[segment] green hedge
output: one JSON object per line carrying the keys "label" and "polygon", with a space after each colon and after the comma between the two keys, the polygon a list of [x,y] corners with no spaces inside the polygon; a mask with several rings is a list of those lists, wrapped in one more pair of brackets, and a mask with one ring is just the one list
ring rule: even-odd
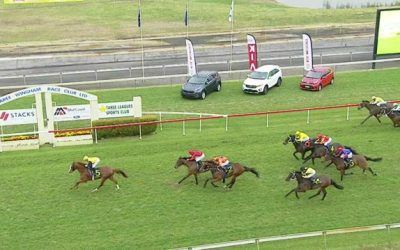
{"label": "green hedge", "polygon": [[[97,131],[97,138],[100,139],[113,137],[134,136],[139,135],[139,126],[126,126],[126,127],[99,129]],[[94,121],[93,124],[94,127],[99,126],[105,126],[122,124],[143,122],[158,121],[157,116],[152,115],[148,115],[140,118],[119,118],[102,120]],[[155,132],[157,128],[157,124],[153,124],[149,125],[142,125],[141,127],[142,135],[146,135]]]}

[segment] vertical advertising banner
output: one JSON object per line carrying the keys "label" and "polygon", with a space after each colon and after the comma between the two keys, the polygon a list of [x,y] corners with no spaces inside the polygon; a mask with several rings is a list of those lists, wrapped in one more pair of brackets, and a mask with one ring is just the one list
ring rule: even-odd
{"label": "vertical advertising banner", "polygon": [[247,45],[248,49],[249,67],[250,71],[254,71],[258,66],[257,53],[257,49],[256,40],[254,36],[250,34],[247,34]]}
{"label": "vertical advertising banner", "polygon": [[313,59],[312,42],[311,37],[307,34],[303,33],[305,34],[302,34],[303,38],[303,49],[304,65],[304,69],[308,71],[309,70],[313,69]]}
{"label": "vertical advertising banner", "polygon": [[196,66],[195,56],[193,46],[191,40],[187,39],[186,38],[186,43],[187,57],[188,71],[188,75],[192,76],[196,74],[197,73]]}

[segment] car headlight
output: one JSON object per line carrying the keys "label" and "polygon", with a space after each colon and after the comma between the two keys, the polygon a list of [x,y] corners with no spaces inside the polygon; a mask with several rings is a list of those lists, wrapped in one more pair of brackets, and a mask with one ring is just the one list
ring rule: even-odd
{"label": "car headlight", "polygon": [[197,88],[196,87],[195,92],[198,92],[202,91],[202,88]]}

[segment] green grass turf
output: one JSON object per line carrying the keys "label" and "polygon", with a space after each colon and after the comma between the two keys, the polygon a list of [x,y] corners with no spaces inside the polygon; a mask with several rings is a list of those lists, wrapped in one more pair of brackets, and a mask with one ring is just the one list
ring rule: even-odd
{"label": "green grass turf", "polygon": [[[182,136],[182,124],[167,124],[154,135],[146,136],[141,140],[134,138],[120,138],[101,141],[96,145],[57,148],[45,147],[35,151],[0,153],[0,173],[2,177],[0,193],[0,230],[1,248],[8,249],[26,248],[31,249],[89,248],[102,249],[161,249],[250,238],[359,226],[398,222],[399,187],[398,148],[399,128],[394,128],[388,118],[383,118],[383,125],[372,119],[362,126],[358,124],[367,115],[367,111],[350,110],[350,120],[346,122],[346,109],[311,112],[311,123],[306,125],[306,112],[271,116],[268,128],[265,116],[229,119],[229,131],[224,130],[225,124],[223,120],[202,121],[203,131],[199,133],[198,122],[187,122],[186,136]],[[334,85],[328,87],[321,92],[305,92],[298,89],[299,77],[285,78],[283,85],[270,91],[267,96],[254,96],[241,93],[239,83],[224,84],[222,92],[210,94],[205,101],[182,99],[179,94],[179,86],[115,91],[96,91],[102,101],[130,100],[133,95],[142,95],[144,111],[190,111],[220,113],[237,113],[351,103],[356,103],[373,95],[381,96],[386,99],[398,99],[400,74],[397,68],[389,70],[356,72],[338,74]],[[307,199],[314,191],[302,194],[299,201],[293,196],[283,197],[296,183],[283,181],[290,171],[299,167],[301,163],[290,156],[294,147],[281,145],[286,135],[300,128],[313,136],[322,131],[332,136],[334,140],[353,147],[371,157],[384,157],[382,162],[369,164],[379,175],[362,174],[359,169],[353,169],[354,175],[345,177],[343,184],[346,189],[340,190],[330,187],[325,201]],[[226,155],[234,162],[240,162],[257,169],[261,175],[259,179],[249,173],[240,176],[230,193],[219,188],[195,186],[193,178],[189,178],[180,185],[176,184],[186,173],[185,167],[173,169],[177,156],[185,155],[188,148],[198,148],[204,150],[207,156]],[[77,173],[67,174],[69,164],[74,160],[80,160],[85,154],[99,156],[102,160],[101,164],[121,168],[129,174],[128,180],[118,176],[121,190],[116,192],[109,182],[97,193],[90,192],[98,183],[87,183],[77,190],[68,190],[78,178]],[[343,238],[346,244],[339,244],[337,248],[351,249],[363,246],[364,238],[349,236]],[[325,169],[318,160],[315,167],[319,173],[339,181],[339,173],[332,167]],[[21,99],[14,106],[31,105],[28,100]],[[200,184],[208,177],[207,173],[199,176]],[[289,243],[277,243],[276,248],[285,248]],[[392,243],[399,245],[397,236]],[[320,240],[315,248],[322,248]]]}
{"label": "green grass turf", "polygon": [[[109,1],[87,0],[82,2],[68,3],[9,5],[0,4],[0,28],[1,34],[0,43],[10,43],[40,41],[56,41],[60,40],[69,41],[98,40],[138,38],[140,34],[137,24],[137,12],[138,8],[137,1]],[[242,29],[268,29],[286,26],[353,23],[375,22],[376,8],[315,10],[302,8],[293,8],[281,5],[269,0],[262,1],[258,0],[244,0],[235,2],[235,13],[234,22],[235,30]],[[186,28],[183,21],[186,1],[166,0],[147,0],[142,2],[142,26],[144,36],[162,36],[174,34],[186,34]],[[189,7],[189,33],[229,32],[231,28],[228,18],[230,1],[222,0],[192,0]]]}

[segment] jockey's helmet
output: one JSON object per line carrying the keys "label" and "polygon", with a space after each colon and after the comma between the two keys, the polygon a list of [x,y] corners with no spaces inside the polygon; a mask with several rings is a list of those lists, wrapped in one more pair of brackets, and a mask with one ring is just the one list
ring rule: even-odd
{"label": "jockey's helmet", "polygon": [[85,155],[83,158],[84,161],[86,161],[90,158],[89,157]]}
{"label": "jockey's helmet", "polygon": [[344,148],[345,147],[339,146],[336,150],[336,155],[339,155],[342,151]]}
{"label": "jockey's helmet", "polygon": [[295,135],[298,136],[302,133],[300,131],[296,131]]}
{"label": "jockey's helmet", "polygon": [[321,133],[317,135],[317,138],[320,139],[324,137],[324,134]]}
{"label": "jockey's helmet", "polygon": [[303,166],[300,168],[301,172],[305,172],[308,168],[309,167]]}

